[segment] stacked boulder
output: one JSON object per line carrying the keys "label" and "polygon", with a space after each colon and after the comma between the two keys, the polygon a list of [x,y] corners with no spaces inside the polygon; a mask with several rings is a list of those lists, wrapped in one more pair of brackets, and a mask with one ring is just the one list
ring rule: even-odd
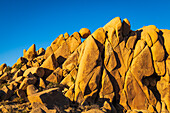
{"label": "stacked boulder", "polygon": [[[129,112],[127,113],[140,112],[146,113],[155,112],[163,112],[168,113],[170,110],[170,56],[170,30],[161,29],[159,30],[155,25],[145,26],[139,30],[133,31],[130,29],[131,25],[128,19],[121,20],[118,16],[104,26],[98,29],[92,34],[89,29],[83,28],[78,32],[73,33],[70,37],[68,33],[59,35],[46,50],[41,47],[37,52],[34,44],[26,51],[24,49],[24,54],[11,68],[4,64],[0,65],[0,83],[3,85],[0,91],[0,100],[11,100],[18,97],[30,102],[32,106],[32,112],[42,111],[49,112],[57,112],[62,111],[69,112],[73,112],[73,108],[79,112],[109,112],[118,113]],[[85,109],[88,106],[93,106],[95,105],[99,106],[97,108]],[[81,38],[85,38],[84,42],[81,43]],[[79,108],[83,106],[83,110]]]}

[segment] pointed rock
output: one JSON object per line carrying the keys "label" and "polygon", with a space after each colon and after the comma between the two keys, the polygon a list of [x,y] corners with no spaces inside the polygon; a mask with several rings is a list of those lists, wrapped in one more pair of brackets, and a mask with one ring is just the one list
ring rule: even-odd
{"label": "pointed rock", "polygon": [[43,68],[45,68],[51,70],[55,70],[57,67],[58,66],[58,62],[57,62],[54,54],[51,55],[45,60],[41,66]]}
{"label": "pointed rock", "polygon": [[39,78],[39,87],[44,88],[46,88],[46,85],[43,79],[41,78]]}
{"label": "pointed rock", "polygon": [[71,87],[75,82],[77,74],[77,70],[74,68],[61,82],[60,84],[64,86]]}
{"label": "pointed rock", "polygon": [[23,51],[23,56],[26,56],[26,52],[27,52],[25,48]]}
{"label": "pointed rock", "polygon": [[54,52],[65,42],[65,39],[62,33],[61,35],[60,35],[51,43],[51,47]]}
{"label": "pointed rock", "polygon": [[26,58],[29,60],[31,60],[36,57],[36,48],[34,43],[26,52],[24,56]]}
{"label": "pointed rock", "polygon": [[[79,57],[84,44],[83,42],[75,51],[71,54],[63,64],[62,67],[63,71],[66,72],[66,73],[71,71],[78,66],[79,62],[80,57],[79,59]],[[64,72],[63,75],[64,76],[65,76]]]}
{"label": "pointed rock", "polygon": [[47,47],[47,48],[45,52],[44,59],[47,59],[52,53],[53,55],[53,51],[51,46]]}
{"label": "pointed rock", "polygon": [[74,101],[74,97],[75,95],[74,90],[75,84],[73,84],[68,90],[65,94],[65,96],[71,100],[72,101]]}
{"label": "pointed rock", "polygon": [[101,53],[102,53],[104,46],[104,45],[106,38],[105,32],[103,28],[100,28],[96,30],[92,35],[94,39],[95,39],[97,44],[99,48]]}
{"label": "pointed rock", "polygon": [[3,71],[0,71],[0,76],[4,75],[3,74]]}
{"label": "pointed rock", "polygon": [[63,74],[62,70],[59,66],[57,69],[53,71],[53,73],[49,75],[46,79],[47,82],[57,83],[61,83],[60,82],[63,76]]}
{"label": "pointed rock", "polygon": [[81,44],[81,40],[80,36],[78,32],[74,32],[66,41],[66,42],[68,45],[70,52],[73,53],[76,48]]}
{"label": "pointed rock", "polygon": [[40,56],[45,54],[45,49],[44,48],[40,48],[37,52],[37,56],[38,54]]}
{"label": "pointed rock", "polygon": [[71,53],[68,45],[65,41],[54,53],[55,58],[56,62],[57,64],[58,62],[58,66],[61,65],[62,65],[62,64],[68,57]]}
{"label": "pointed rock", "polygon": [[123,20],[122,26],[122,30],[123,36],[127,36],[129,34],[131,25],[130,24],[129,20],[126,18]]}
{"label": "pointed rock", "polygon": [[113,104],[107,101],[105,101],[102,108],[102,111],[104,111],[108,113],[117,113],[116,108],[112,105]]}

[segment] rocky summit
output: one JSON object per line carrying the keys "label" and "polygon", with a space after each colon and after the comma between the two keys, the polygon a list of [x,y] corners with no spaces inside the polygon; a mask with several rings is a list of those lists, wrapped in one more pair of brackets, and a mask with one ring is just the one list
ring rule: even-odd
{"label": "rocky summit", "polygon": [[[145,26],[135,31],[132,31],[130,23],[127,18],[122,21],[118,16],[109,22],[104,26],[98,29],[91,34],[90,30],[86,28],[82,28],[79,32],[74,32],[71,36],[67,33],[59,35],[51,44],[50,46],[45,49],[41,48],[37,51],[34,43],[28,50],[23,49],[23,57],[20,57],[12,67],[7,66],[7,64],[2,64],[0,67],[0,108],[1,112],[11,112],[52,113],[119,113],[170,113],[170,30],[164,29],[159,29],[153,25]],[[86,39],[81,43],[81,38]]]}

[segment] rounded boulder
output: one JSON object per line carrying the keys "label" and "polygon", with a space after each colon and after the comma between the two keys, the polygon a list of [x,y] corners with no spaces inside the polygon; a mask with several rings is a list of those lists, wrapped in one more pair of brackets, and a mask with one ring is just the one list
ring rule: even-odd
{"label": "rounded boulder", "polygon": [[79,32],[82,38],[86,38],[91,34],[90,30],[86,28],[82,28],[82,30],[81,28]]}

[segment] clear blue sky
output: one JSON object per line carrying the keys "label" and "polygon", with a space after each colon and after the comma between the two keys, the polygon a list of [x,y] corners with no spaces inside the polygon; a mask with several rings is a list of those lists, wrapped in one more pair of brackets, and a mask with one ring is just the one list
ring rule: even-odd
{"label": "clear blue sky", "polygon": [[103,26],[113,18],[118,16],[122,18],[120,19],[126,18],[130,21],[132,29],[133,30],[139,29],[145,25],[149,25],[154,24],[160,29],[170,29],[170,0],[158,0],[160,1],[152,0],[135,0],[133,1],[127,0],[69,0],[0,0],[0,64],[5,63],[10,66],[11,66],[16,62],[19,57],[23,56],[23,49],[28,49],[32,44],[36,44],[37,50],[41,47],[45,48],[50,45],[53,40],[60,34],[67,32],[71,35],[74,32],[79,30],[84,27],[89,28],[93,32],[98,28]]}

